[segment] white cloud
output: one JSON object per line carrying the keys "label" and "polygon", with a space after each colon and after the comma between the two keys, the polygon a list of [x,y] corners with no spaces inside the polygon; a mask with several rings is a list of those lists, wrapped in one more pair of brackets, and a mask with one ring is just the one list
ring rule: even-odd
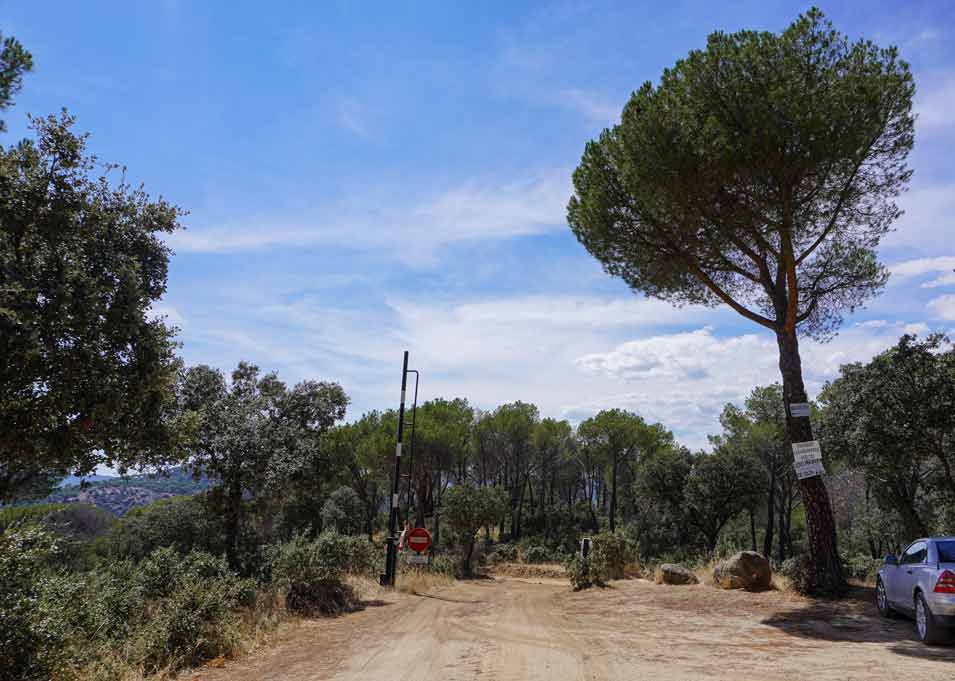
{"label": "white cloud", "polygon": [[906,261],[892,265],[890,269],[892,276],[889,282],[895,284],[904,282],[912,278],[932,274],[945,273],[921,284],[919,288],[935,288],[955,285],[955,256],[940,256],[915,259]]}
{"label": "white cloud", "polygon": [[590,92],[574,88],[564,90],[559,93],[560,101],[566,106],[582,114],[590,121],[606,126],[619,122],[622,109],[621,105],[612,103],[600,96]]}
{"label": "white cloud", "polygon": [[918,115],[917,125],[920,130],[933,130],[949,126],[955,123],[955,74],[944,74],[931,80],[933,86],[916,96],[915,110]]}
{"label": "white cloud", "polygon": [[413,262],[432,259],[437,249],[450,244],[487,239],[504,239],[566,229],[565,206],[571,191],[569,173],[560,169],[509,183],[469,183],[414,200],[399,194],[376,199],[356,198],[323,207],[317,214],[307,217],[256,217],[228,225],[214,226],[175,233],[169,239],[170,245],[179,252],[227,253],[278,247],[296,247],[317,245],[376,250],[387,256]]}
{"label": "white cloud", "polygon": [[955,295],[946,295],[935,298],[928,303],[927,307],[934,317],[934,318],[949,321],[955,321]]}
{"label": "white cloud", "polygon": [[160,302],[152,305],[147,313],[147,317],[151,319],[165,318],[168,323],[182,328],[186,324],[186,320],[176,307]]}
{"label": "white cloud", "polygon": [[928,254],[937,253],[939,244],[949,243],[955,231],[955,184],[947,184],[913,189],[905,194],[900,201],[900,206],[904,209],[905,213],[895,226],[895,230],[887,235],[882,244],[890,247],[903,246]]}

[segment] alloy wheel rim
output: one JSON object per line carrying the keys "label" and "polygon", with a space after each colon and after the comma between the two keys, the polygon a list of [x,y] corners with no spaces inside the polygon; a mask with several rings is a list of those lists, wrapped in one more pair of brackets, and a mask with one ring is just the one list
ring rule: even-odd
{"label": "alloy wheel rim", "polygon": [[925,638],[926,628],[926,615],[924,606],[920,598],[917,600],[916,607],[916,618],[918,631],[921,638]]}
{"label": "alloy wheel rim", "polygon": [[884,611],[886,608],[886,596],[884,584],[880,581],[877,588],[877,595],[878,605],[880,609]]}

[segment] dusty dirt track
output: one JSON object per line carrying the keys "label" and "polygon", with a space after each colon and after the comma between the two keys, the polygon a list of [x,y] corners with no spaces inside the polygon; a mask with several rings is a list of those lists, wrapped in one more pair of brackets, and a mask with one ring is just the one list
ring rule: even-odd
{"label": "dusty dirt track", "polygon": [[460,583],[422,595],[395,594],[367,603],[363,611],[337,618],[309,621],[291,630],[273,646],[216,670],[203,670],[192,677],[204,681],[383,681],[440,680],[547,681],[586,680],[803,679],[825,680],[916,679],[926,681],[955,679],[955,647],[928,648],[914,640],[912,622],[880,620],[870,604],[868,590],[858,590],[852,599],[836,604],[810,602],[777,592],[757,594],[721,591],[704,585],[688,587],[658,586],[642,580],[615,582],[611,588],[571,593],[565,581],[500,578]]}

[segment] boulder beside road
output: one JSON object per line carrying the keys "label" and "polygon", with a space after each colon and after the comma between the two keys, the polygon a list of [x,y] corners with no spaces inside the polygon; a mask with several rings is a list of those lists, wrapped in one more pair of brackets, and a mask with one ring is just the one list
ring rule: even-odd
{"label": "boulder beside road", "polygon": [[669,563],[665,563],[660,566],[657,573],[657,582],[665,584],[678,585],[697,584],[699,580],[693,572],[687,568],[681,565]]}
{"label": "boulder beside road", "polygon": [[714,570],[714,580],[717,585],[724,589],[764,590],[771,588],[772,578],[772,570],[769,560],[760,554],[752,551],[742,551],[719,563]]}

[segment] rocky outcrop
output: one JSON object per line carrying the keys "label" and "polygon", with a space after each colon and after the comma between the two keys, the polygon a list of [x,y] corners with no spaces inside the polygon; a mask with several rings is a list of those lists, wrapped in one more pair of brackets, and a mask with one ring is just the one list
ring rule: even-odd
{"label": "rocky outcrop", "polygon": [[687,568],[679,564],[665,563],[658,568],[656,575],[656,579],[657,583],[676,585],[682,585],[697,584],[699,580],[695,574]]}
{"label": "rocky outcrop", "polygon": [[771,588],[772,578],[772,570],[769,560],[760,554],[752,551],[742,551],[719,563],[714,570],[714,581],[717,586],[726,589],[764,590]]}

